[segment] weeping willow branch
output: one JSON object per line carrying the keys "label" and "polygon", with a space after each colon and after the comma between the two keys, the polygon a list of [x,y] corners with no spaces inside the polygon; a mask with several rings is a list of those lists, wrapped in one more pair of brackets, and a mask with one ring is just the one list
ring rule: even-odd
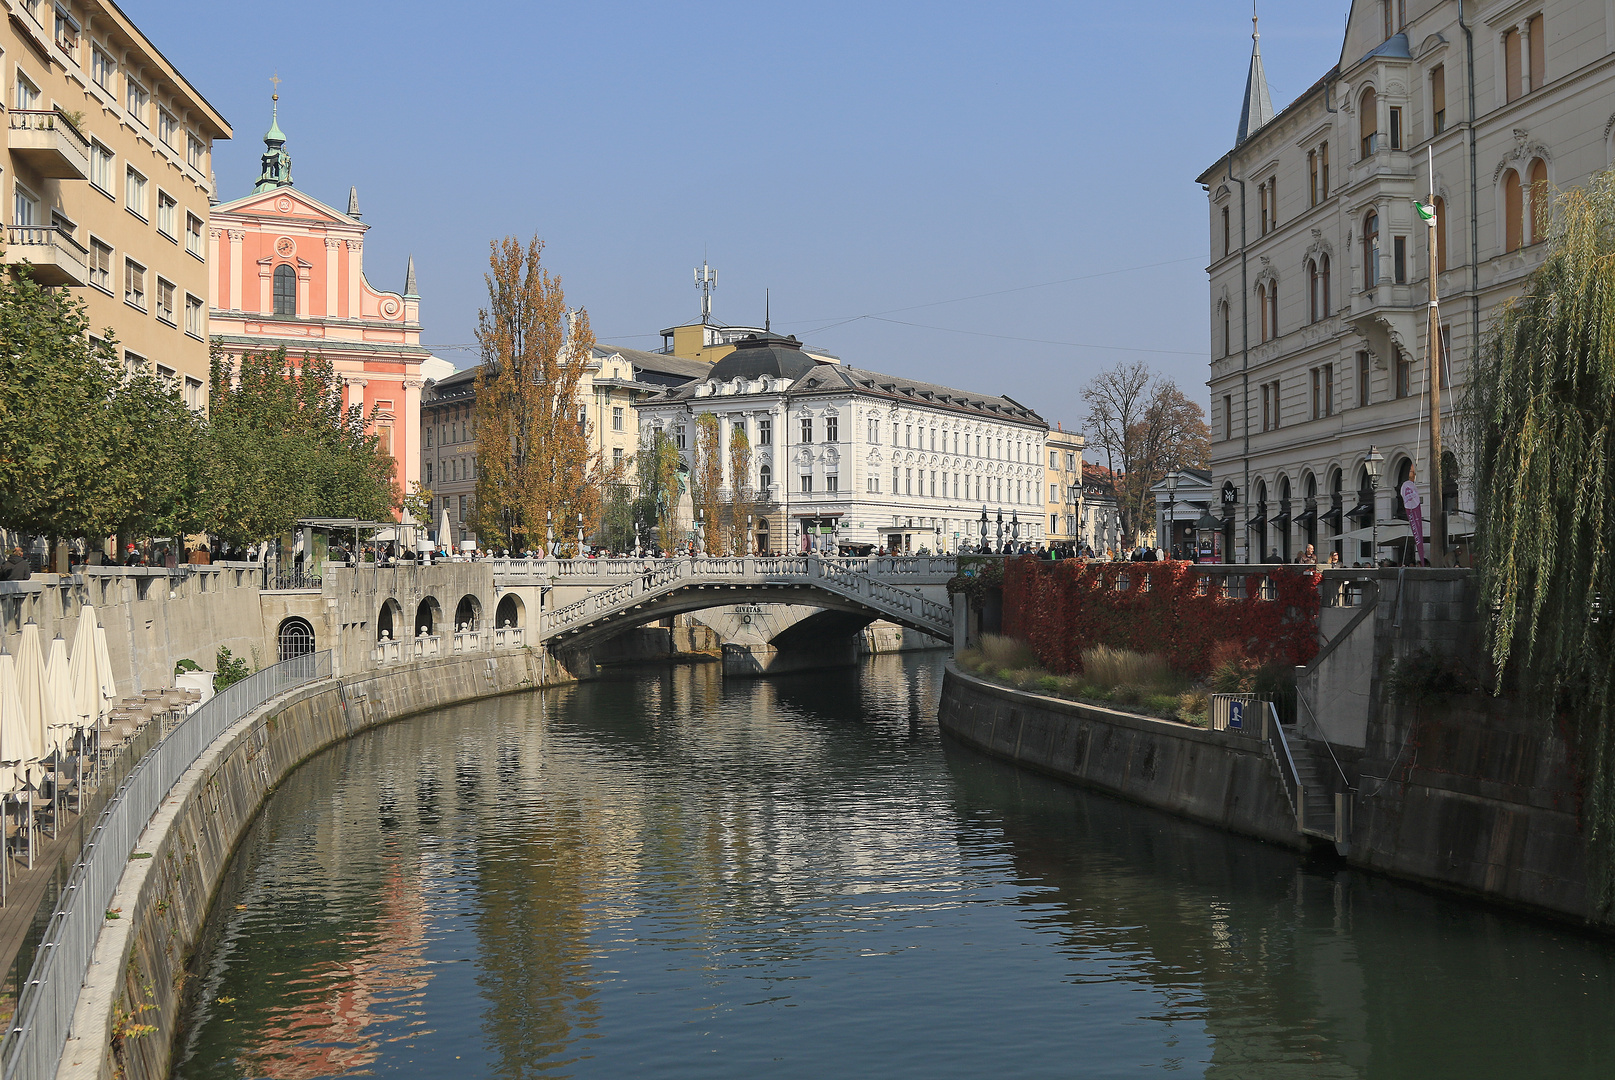
{"label": "weeping willow branch", "polygon": [[1615,905],[1615,720],[1612,710],[1615,663],[1607,605],[1615,596],[1610,555],[1611,529],[1615,524],[1615,399],[1615,175],[1607,173],[1555,200],[1544,265],[1531,278],[1524,294],[1504,307],[1478,357],[1466,410],[1476,466],[1477,540],[1480,595],[1491,611],[1487,644],[1497,677],[1516,676],[1522,698],[1544,718],[1558,718],[1570,733],[1579,765],[1584,829],[1590,853],[1589,886],[1595,911],[1607,916]]}

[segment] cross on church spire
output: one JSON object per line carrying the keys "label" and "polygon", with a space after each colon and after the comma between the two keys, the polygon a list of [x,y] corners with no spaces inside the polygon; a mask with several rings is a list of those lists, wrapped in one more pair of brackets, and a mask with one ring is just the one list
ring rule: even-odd
{"label": "cross on church spire", "polygon": [[283,148],[287,138],[278,126],[278,87],[281,81],[277,73],[270,77],[276,92],[272,93],[272,124],[264,137],[265,151],[261,158],[261,173],[253,189],[255,193],[279,187],[288,187],[293,185],[290,154]]}

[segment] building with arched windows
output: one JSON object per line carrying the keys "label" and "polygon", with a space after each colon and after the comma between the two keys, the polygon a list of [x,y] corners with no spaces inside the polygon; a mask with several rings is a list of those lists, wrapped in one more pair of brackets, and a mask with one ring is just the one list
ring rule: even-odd
{"label": "building with arched windows", "polygon": [[839,546],[882,547],[895,552],[952,551],[980,539],[983,514],[990,516],[989,538],[996,539],[1001,519],[1007,533],[1013,521],[1020,539],[1036,545],[1047,540],[1044,493],[1047,421],[1011,398],[963,391],[864,370],[807,352],[796,339],[761,332],[742,339],[705,376],[638,403],[642,439],[658,431],[668,434],[693,468],[697,418],[716,415],[724,497],[735,483],[730,450],[733,433],[744,430],[752,452],[741,485],[756,493],[767,510],[753,522],[750,551],[836,550]]}
{"label": "building with arched windows", "polygon": [[[1427,528],[1436,504],[1446,514],[1449,538],[1473,533],[1471,475],[1455,413],[1474,354],[1495,314],[1542,262],[1553,195],[1615,165],[1615,7],[1606,0],[1524,0],[1463,7],[1455,0],[1358,0],[1350,5],[1339,62],[1288,105],[1274,110],[1256,33],[1233,147],[1198,178],[1208,196],[1212,470],[1224,557],[1236,562],[1315,547],[1323,560],[1336,551],[1347,565],[1403,553],[1374,541],[1409,535],[1398,482],[1411,476],[1422,492]],[[1439,501],[1429,491],[1431,438],[1427,335],[1432,237],[1440,306],[1444,463]],[[1385,459],[1378,488],[1370,486],[1362,462],[1372,445]],[[1434,226],[1424,223],[1415,206],[1433,195]]]}
{"label": "building with arched windows", "polygon": [[396,463],[396,476],[401,494],[421,478],[420,410],[424,363],[432,359],[420,342],[419,300],[412,258],[404,269],[402,292],[380,290],[370,284],[363,265],[365,235],[371,226],[361,219],[356,190],[350,190],[345,214],[295,186],[285,137],[278,125],[278,105],[264,143],[260,174],[251,193],[213,208],[208,242],[211,337],[231,358],[285,347],[289,361],[317,352],[330,362],[345,385],[345,401],[374,415],[373,428]]}

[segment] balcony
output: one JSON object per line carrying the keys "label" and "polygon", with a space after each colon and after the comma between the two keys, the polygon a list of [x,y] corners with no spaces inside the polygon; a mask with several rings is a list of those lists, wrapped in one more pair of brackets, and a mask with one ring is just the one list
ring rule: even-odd
{"label": "balcony", "polygon": [[36,282],[47,285],[84,286],[87,282],[87,250],[64,231],[54,226],[13,226],[6,229],[5,263],[14,265],[27,262]]}
{"label": "balcony", "polygon": [[64,115],[55,110],[12,110],[9,114],[9,147],[14,157],[43,177],[59,179],[87,179],[89,165],[89,142]]}

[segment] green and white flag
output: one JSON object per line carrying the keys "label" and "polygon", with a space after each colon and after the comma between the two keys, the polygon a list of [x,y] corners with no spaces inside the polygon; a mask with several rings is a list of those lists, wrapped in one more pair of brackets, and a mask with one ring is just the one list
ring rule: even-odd
{"label": "green and white flag", "polygon": [[1436,219],[1436,209],[1434,205],[1420,201],[1416,201],[1415,206],[1420,218],[1429,223],[1434,224]]}

